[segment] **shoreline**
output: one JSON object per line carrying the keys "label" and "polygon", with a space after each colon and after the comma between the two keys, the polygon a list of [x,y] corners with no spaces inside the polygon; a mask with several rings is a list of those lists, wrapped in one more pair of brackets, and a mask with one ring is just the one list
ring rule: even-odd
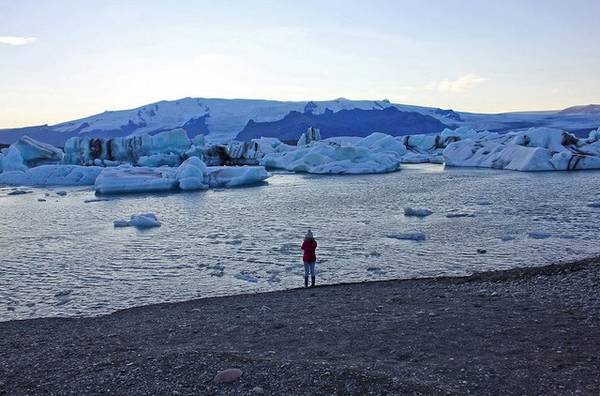
{"label": "shoreline", "polygon": [[[597,394],[600,390],[600,286],[600,256],[571,262],[478,273],[461,277],[441,277],[359,282],[216,297],[134,307],[95,317],[23,319],[0,323],[0,394],[91,394],[112,393],[143,394],[328,394],[433,394],[496,393]],[[215,385],[210,382],[217,372],[233,366],[245,372],[237,382]]]}

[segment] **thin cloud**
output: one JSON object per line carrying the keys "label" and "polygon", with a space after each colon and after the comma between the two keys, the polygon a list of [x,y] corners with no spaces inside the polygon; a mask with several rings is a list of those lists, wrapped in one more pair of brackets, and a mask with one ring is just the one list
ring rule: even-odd
{"label": "thin cloud", "polygon": [[37,40],[37,38],[35,37],[29,37],[9,36],[0,36],[0,44],[4,44],[14,46],[18,46],[30,44]]}
{"label": "thin cloud", "polygon": [[456,79],[452,80],[445,79],[440,81],[433,81],[426,84],[425,89],[430,90],[435,90],[440,92],[457,93],[462,93],[480,85],[488,80],[488,79],[475,74],[467,74],[460,76]]}

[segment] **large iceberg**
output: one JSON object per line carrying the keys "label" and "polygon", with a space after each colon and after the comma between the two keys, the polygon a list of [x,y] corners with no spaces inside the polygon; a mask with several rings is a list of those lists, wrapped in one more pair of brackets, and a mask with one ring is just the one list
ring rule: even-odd
{"label": "large iceberg", "polygon": [[[138,164],[140,160],[146,165],[155,166],[160,164],[165,165],[179,165],[183,153],[190,149],[192,143],[183,129],[176,129],[159,133],[153,136],[146,134],[108,139],[87,137],[72,137],[65,142],[65,162],[69,164],[86,165],[98,164],[98,161],[111,163],[116,162]],[[160,163],[168,158],[167,163]]]}
{"label": "large iceberg", "polygon": [[97,178],[95,184],[95,191],[99,194],[117,194],[136,193],[197,190],[221,187],[236,187],[260,183],[267,179],[269,175],[263,166],[256,166],[224,167],[225,166],[208,167],[198,157],[192,157],[182,163],[178,168],[162,167],[157,168],[124,166],[104,169]]}
{"label": "large iceberg", "polygon": [[178,182],[175,176],[175,169],[166,167],[157,168],[122,166],[123,167],[106,168],[99,174],[95,181],[95,191],[100,194],[116,194],[131,193],[154,192],[159,192],[175,190],[178,186]]}
{"label": "large iceberg", "polygon": [[593,140],[595,136],[592,132],[587,140],[579,139],[573,135],[562,130],[542,127],[534,128],[521,132],[513,132],[502,135],[487,133],[481,133],[466,139],[450,143],[443,151],[446,165],[451,166],[483,167],[523,171],[544,171],[590,169],[600,169],[600,142]]}
{"label": "large iceberg", "polygon": [[340,143],[333,141],[314,141],[307,146],[299,147],[294,151],[275,152],[265,155],[259,163],[268,168],[283,169],[291,171],[319,174],[358,174],[381,173],[397,171],[400,166],[401,154],[405,151],[400,144],[396,144],[393,137],[383,134],[373,134],[357,141]]}
{"label": "large iceberg", "polygon": [[0,173],[0,184],[13,185],[44,186],[74,186],[93,185],[97,177],[104,168],[95,166],[59,165],[44,165],[20,171],[9,171]]}
{"label": "large iceberg", "polygon": [[27,136],[23,136],[13,144],[0,155],[0,172],[7,171],[24,171],[28,168],[45,164],[60,163],[63,158],[63,151],[49,144],[40,142]]}

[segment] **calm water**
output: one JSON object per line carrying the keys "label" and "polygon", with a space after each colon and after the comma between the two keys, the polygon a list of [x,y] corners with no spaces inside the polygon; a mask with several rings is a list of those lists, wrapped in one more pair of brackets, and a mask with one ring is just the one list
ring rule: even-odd
{"label": "calm water", "polygon": [[[53,316],[95,315],[137,305],[202,297],[297,287],[303,283],[299,244],[307,228],[312,228],[319,243],[318,283],[326,283],[446,275],[462,275],[477,271],[534,265],[596,254],[600,209],[585,205],[600,201],[600,172],[556,173],[526,173],[470,169],[445,169],[436,165],[412,166],[394,174],[359,176],[318,176],[274,173],[267,186],[164,195],[117,196],[106,201],[83,203],[94,196],[90,189],[32,189],[31,195],[6,196],[10,189],[0,189],[0,253],[0,320]],[[163,227],[142,231],[131,228],[113,228],[113,220],[148,211],[156,212]],[[435,213],[425,218],[406,218],[402,212],[405,206],[428,206]],[[396,233],[424,232],[428,238],[421,242],[391,238]],[[472,217],[446,217],[451,213],[467,214]],[[64,198],[55,193],[60,190],[69,192]],[[486,254],[478,254],[477,249],[486,249]],[[502,240],[507,235],[515,239]]]}

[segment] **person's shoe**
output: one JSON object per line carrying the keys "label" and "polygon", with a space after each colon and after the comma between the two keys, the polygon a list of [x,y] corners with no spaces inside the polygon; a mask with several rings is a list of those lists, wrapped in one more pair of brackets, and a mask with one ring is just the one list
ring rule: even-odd
{"label": "person's shoe", "polygon": [[308,276],[305,276],[304,279],[305,288],[309,287],[308,286]]}
{"label": "person's shoe", "polygon": [[312,276],[311,279],[311,287],[314,287],[315,285],[315,276]]}

